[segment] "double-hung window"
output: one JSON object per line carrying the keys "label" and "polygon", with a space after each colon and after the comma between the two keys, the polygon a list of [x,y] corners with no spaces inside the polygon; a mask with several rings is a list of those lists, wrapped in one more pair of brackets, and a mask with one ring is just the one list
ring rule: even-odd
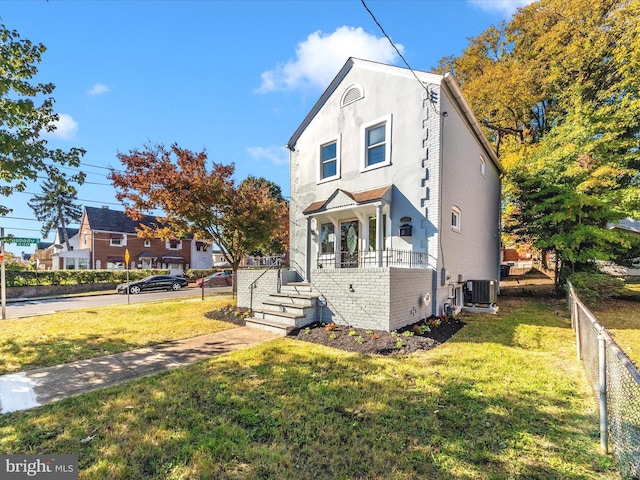
{"label": "double-hung window", "polygon": [[334,139],[322,144],[320,148],[319,182],[322,182],[336,179],[340,177],[340,143],[339,139]]}
{"label": "double-hung window", "polygon": [[390,165],[391,161],[391,115],[382,118],[363,126],[364,158],[363,170],[366,170]]}

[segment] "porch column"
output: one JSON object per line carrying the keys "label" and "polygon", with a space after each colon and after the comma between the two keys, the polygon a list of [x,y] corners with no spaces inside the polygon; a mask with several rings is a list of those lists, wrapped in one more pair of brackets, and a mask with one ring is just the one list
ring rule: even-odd
{"label": "porch column", "polygon": [[311,224],[311,217],[307,215],[306,220],[306,243],[305,260],[306,258],[305,265],[305,282],[309,283],[311,279],[310,280],[311,261],[312,263],[311,255],[312,251],[311,246],[312,235]]}
{"label": "porch column", "polygon": [[382,263],[383,237],[383,208],[381,203],[376,206],[376,244],[377,266],[382,268]]}

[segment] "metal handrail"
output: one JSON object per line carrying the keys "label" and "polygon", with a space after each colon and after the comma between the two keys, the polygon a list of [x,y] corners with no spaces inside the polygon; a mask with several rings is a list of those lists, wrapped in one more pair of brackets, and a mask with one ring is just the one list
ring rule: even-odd
{"label": "metal handrail", "polygon": [[275,263],[267,268],[249,285],[250,293],[250,311],[253,311],[253,292],[258,282],[267,272],[276,268],[278,272],[277,277],[277,293],[281,293],[282,279],[282,258],[278,258]]}

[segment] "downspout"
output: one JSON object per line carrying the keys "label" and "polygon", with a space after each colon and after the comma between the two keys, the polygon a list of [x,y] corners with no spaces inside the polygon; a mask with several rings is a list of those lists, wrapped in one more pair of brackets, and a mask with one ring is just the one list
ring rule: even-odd
{"label": "downspout", "polygon": [[90,229],[91,235],[91,244],[92,242],[91,251],[91,257],[93,266],[93,270],[96,270],[95,253],[95,233],[94,231]]}
{"label": "downspout", "polygon": [[440,270],[437,263],[441,263],[442,278],[444,279],[445,264],[444,251],[442,239],[442,226],[443,208],[442,199],[443,185],[444,155],[443,151],[444,147],[443,136],[444,138],[444,119],[447,115],[447,112],[439,112],[439,158],[438,203],[438,246],[440,253],[440,262],[436,262],[436,269],[433,276],[432,289],[433,290],[432,315],[438,315],[438,295],[437,295],[439,283],[438,274]]}

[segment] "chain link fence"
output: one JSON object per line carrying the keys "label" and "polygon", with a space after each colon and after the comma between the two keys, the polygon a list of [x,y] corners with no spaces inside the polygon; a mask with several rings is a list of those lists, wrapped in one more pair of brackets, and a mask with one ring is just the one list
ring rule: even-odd
{"label": "chain link fence", "polygon": [[600,432],[601,446],[604,452],[612,451],[618,461],[623,478],[640,480],[640,372],[633,364],[591,313],[578,298],[570,282],[568,288],[568,301],[571,314],[572,327],[575,331],[578,357],[583,363],[595,396],[600,405]]}

